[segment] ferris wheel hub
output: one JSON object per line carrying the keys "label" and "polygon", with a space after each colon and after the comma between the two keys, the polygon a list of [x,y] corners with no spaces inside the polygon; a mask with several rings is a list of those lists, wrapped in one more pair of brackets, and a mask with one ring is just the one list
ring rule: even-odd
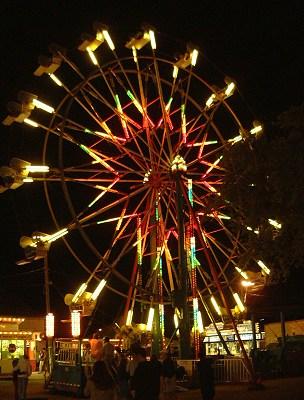
{"label": "ferris wheel hub", "polygon": [[171,167],[171,170],[173,173],[178,172],[186,172],[187,170],[187,166],[185,161],[183,157],[178,154],[178,156],[177,154],[173,160]]}

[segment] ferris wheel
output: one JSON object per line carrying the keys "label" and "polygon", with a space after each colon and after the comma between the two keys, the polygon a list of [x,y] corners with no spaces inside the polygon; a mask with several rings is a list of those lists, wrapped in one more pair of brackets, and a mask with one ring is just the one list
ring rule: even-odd
{"label": "ferris wheel", "polygon": [[[51,46],[49,57],[42,57],[34,75],[41,77],[43,89],[39,95],[22,92],[19,98],[23,106],[16,106],[4,122],[7,126],[14,121],[30,125],[28,129],[38,129],[44,137],[42,153],[43,174],[37,177],[29,167],[22,181],[43,181],[47,203],[58,232],[39,237],[45,244],[59,239],[64,241],[72,255],[87,274],[87,279],[69,300],[76,303],[88,289],[94,301],[105,286],[121,297],[125,305],[124,324],[147,321],[148,330],[157,319],[159,334],[164,337],[166,306],[175,310],[177,320],[185,317],[185,309],[191,310],[187,329],[192,325],[196,342],[206,313],[209,318],[221,319],[228,305],[242,313],[245,308],[234,284],[237,276],[247,279],[246,266],[242,267],[239,261],[246,250],[242,244],[242,236],[248,227],[241,226],[237,212],[222,195],[221,189],[226,171],[224,152],[236,143],[260,131],[261,126],[243,125],[234,109],[238,105],[236,85],[233,80],[217,76],[215,85],[211,78],[204,77],[203,56],[194,45],[185,46],[175,58],[163,56],[157,42],[162,39],[152,27],[146,27],[117,50],[107,27],[101,24],[94,24],[94,35],[83,35],[77,52],[68,52],[58,46]],[[260,260],[251,260],[267,274],[269,268]],[[46,105],[45,98],[50,96],[55,103]]]}

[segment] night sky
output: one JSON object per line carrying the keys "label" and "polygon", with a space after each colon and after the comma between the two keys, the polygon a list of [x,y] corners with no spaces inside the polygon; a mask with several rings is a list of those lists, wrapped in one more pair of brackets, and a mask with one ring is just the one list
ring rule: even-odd
{"label": "night sky", "polygon": [[[303,39],[304,35],[303,22],[304,7],[301,1],[257,1],[253,2],[229,1],[188,1],[179,6],[179,2],[163,1],[142,2],[126,1],[45,1],[2,1],[0,7],[2,17],[0,27],[1,67],[0,84],[0,116],[2,121],[6,114],[7,101],[16,100],[18,90],[34,88],[32,72],[36,69],[38,56],[47,52],[48,44],[55,42],[69,48],[76,47],[82,32],[91,32],[93,21],[98,20],[109,25],[112,36],[123,44],[131,34],[137,32],[143,22],[151,23],[160,34],[172,36],[181,43],[191,41],[199,46],[201,53],[199,62],[203,64],[205,58],[216,65],[219,70],[234,78],[246,104],[257,120],[273,122],[278,114],[293,105],[300,105],[303,101]],[[41,189],[24,187],[0,195],[1,218],[0,279],[0,315],[12,313],[19,314],[44,313],[43,276],[41,260],[24,267],[16,266],[15,261],[24,257],[18,242],[21,235],[30,235],[34,230],[50,231],[49,226],[53,226]],[[53,284],[51,292],[53,305],[63,317],[67,315],[67,308],[63,303],[63,296],[73,284],[74,277],[83,277],[79,267],[67,262],[60,268],[51,268],[61,259],[68,259],[63,244],[57,244],[55,253],[50,252],[49,260]],[[20,125],[15,124],[10,128],[1,126],[0,165],[6,165],[13,156],[29,159],[31,148],[35,147],[35,137],[29,142]],[[102,317],[107,322],[111,317],[104,306]],[[112,301],[109,294],[108,304]]]}

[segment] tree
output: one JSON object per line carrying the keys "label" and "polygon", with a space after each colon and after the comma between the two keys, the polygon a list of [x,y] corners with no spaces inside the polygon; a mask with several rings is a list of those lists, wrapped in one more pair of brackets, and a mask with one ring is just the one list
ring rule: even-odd
{"label": "tree", "polygon": [[[292,268],[304,267],[304,214],[303,209],[304,187],[304,103],[301,107],[294,107],[280,115],[276,123],[268,127],[264,135],[256,138],[251,137],[232,146],[227,150],[224,157],[227,171],[222,191],[223,197],[237,210],[240,217],[239,222],[242,226],[252,228],[250,232],[242,238],[248,251],[243,260],[245,265],[250,256],[263,260],[272,269],[271,277],[275,280],[287,277]],[[274,221],[280,224],[276,226]]]}

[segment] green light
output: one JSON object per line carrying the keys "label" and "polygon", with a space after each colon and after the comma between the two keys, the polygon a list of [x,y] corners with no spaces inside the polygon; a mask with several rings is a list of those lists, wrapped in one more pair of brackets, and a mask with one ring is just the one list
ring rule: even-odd
{"label": "green light", "polygon": [[135,98],[131,91],[129,89],[127,92],[128,97],[133,101],[135,100]]}

